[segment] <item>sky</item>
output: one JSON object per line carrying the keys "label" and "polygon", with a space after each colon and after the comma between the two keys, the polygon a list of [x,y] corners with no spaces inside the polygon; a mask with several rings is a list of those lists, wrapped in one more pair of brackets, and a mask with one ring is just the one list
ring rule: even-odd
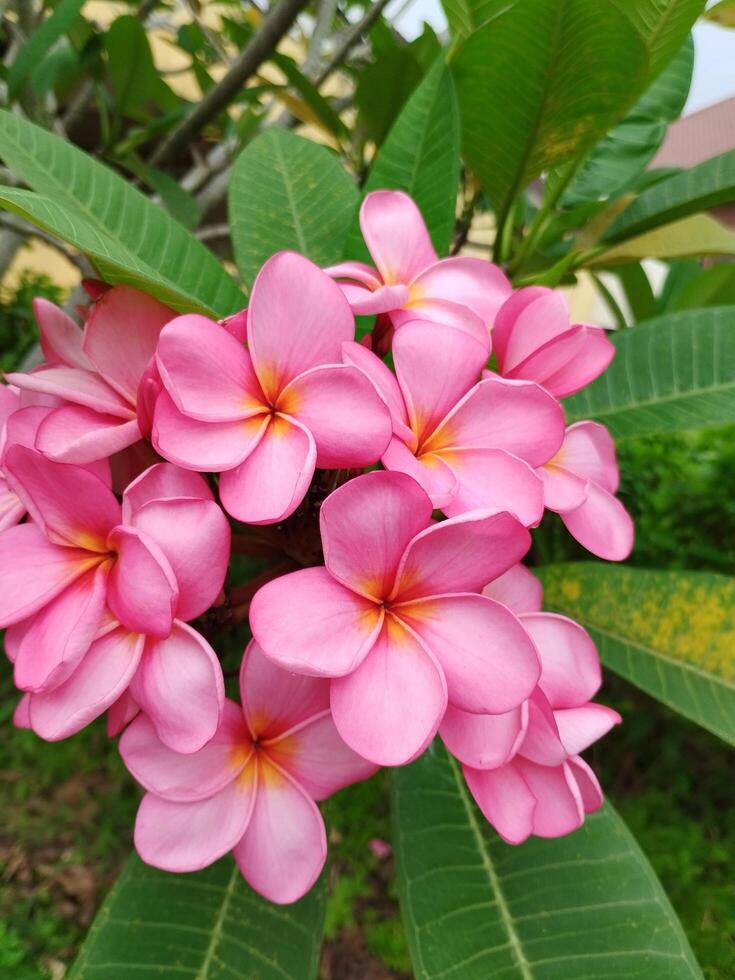
{"label": "sky", "polygon": [[[694,27],[695,59],[693,80],[685,111],[686,115],[731,96],[735,96],[735,29],[727,29],[713,23],[701,22]],[[446,29],[446,20],[439,0],[413,0],[395,22],[405,37],[412,39],[420,33],[424,22],[428,23],[438,32]],[[403,7],[406,0],[395,0],[387,9],[388,15],[396,15]]]}

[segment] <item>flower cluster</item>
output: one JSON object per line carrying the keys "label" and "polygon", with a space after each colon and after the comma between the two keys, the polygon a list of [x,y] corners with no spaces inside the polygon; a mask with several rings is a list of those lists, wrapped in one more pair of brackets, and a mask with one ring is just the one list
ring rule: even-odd
{"label": "flower cluster", "polygon": [[[34,304],[45,362],[26,373],[9,374],[0,394],[0,620],[20,697],[14,721],[50,741],[70,736],[104,713],[128,768],[146,790],[136,819],[135,844],[145,862],[175,872],[202,868],[231,850],[250,886],[274,902],[293,902],[311,888],[325,861],[326,835],[317,801],[385,766],[404,765],[422,753],[437,734],[462,766],[469,789],[489,822],[510,843],[568,833],[602,802],[599,784],[579,753],[621,719],[592,700],[601,682],[598,654],[584,629],[565,617],[542,612],[539,582],[521,563],[546,508],[558,513],[575,539],[596,556],[620,561],[632,546],[632,521],[615,496],[619,474],[609,433],[593,421],[566,426],[562,399],[600,375],[615,351],[599,327],[571,324],[562,294],[540,286],[513,291],[502,271],[485,260],[460,257],[438,260],[417,207],[405,194],[380,190],[365,197],[361,226],[376,268],[350,261],[323,271],[299,254],[281,252],[268,259],[257,277],[246,309],[218,323],[197,313],[179,314],[132,287],[91,282],[83,332],[59,309],[41,299]],[[248,621],[253,637],[233,671],[222,668]],[[355,342],[355,315],[375,317],[373,332]],[[231,698],[226,679],[239,675],[239,703]]]}

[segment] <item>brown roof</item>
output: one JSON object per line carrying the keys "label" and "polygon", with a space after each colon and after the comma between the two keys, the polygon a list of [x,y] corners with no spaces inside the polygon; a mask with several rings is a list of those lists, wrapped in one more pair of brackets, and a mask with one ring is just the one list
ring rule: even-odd
{"label": "brown roof", "polygon": [[684,117],[670,125],[664,142],[651,163],[651,167],[691,167],[726,151],[735,149],[735,96]]}

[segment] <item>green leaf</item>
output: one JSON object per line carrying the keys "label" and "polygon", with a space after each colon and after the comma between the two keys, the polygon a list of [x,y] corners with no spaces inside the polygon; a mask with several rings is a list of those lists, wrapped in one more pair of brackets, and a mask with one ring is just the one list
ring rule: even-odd
{"label": "green leaf", "polygon": [[656,315],[656,300],[648,277],[641,263],[631,263],[614,267],[612,271],[619,279],[633,317],[634,321],[648,320]]}
{"label": "green leaf", "polygon": [[15,100],[25,80],[34,72],[50,49],[70,28],[80,13],[85,0],[61,0],[51,15],[42,22],[19,49],[9,69],[7,80],[9,101]]}
{"label": "green leaf", "polygon": [[604,423],[615,437],[628,437],[666,431],[678,431],[720,426],[735,422],[735,307],[715,307],[665,315],[612,335],[617,354],[606,372],[588,387],[564,402],[569,422],[593,417]]}
{"label": "green leaf", "polygon": [[442,4],[447,20],[452,38],[457,41],[470,35],[495,14],[497,7],[495,0],[442,0]]}
{"label": "green leaf", "polygon": [[656,77],[680,48],[697,18],[704,10],[705,0],[613,0],[614,5],[628,16],[645,42],[650,54],[650,67],[651,77]]}
{"label": "green leaf", "polygon": [[244,149],[235,162],[229,188],[229,211],[234,250],[239,271],[245,283],[251,283],[263,262],[277,250],[295,249],[320,265],[328,265],[341,260],[346,235],[357,205],[358,191],[335,155],[325,148],[282,128],[272,127],[263,132]]}
{"label": "green leaf", "polygon": [[608,803],[571,836],[554,840],[532,839],[517,848],[504,843],[492,831],[470,797],[458,763],[437,743],[413,764],[393,770],[393,838],[402,911],[416,980],[480,980],[503,977],[509,980],[609,980],[638,977],[648,980],[689,980],[702,977],[680,925],[657,878],[624,823]]}
{"label": "green leaf", "polygon": [[167,173],[156,168],[144,167],[146,180],[159,196],[168,213],[189,230],[197,228],[202,218],[202,209],[192,194],[187,191],[172,177]]}
{"label": "green leaf", "polygon": [[735,306],[735,264],[726,262],[701,271],[685,285],[672,301],[668,308],[674,310],[696,309],[704,307],[725,305],[729,304]]}
{"label": "green leaf", "polygon": [[185,980],[225,980],[229,977],[251,980],[311,980],[316,977],[324,917],[324,883],[323,878],[305,898],[290,906],[277,906],[259,897],[247,886],[230,856],[199,872],[191,874],[170,874],[145,866],[136,856],[132,856],[106,899],[67,978],[71,980],[138,980],[170,974]]}
{"label": "green leaf", "polygon": [[378,56],[375,62],[364,69],[360,74],[355,94],[355,103],[358,109],[358,119],[357,128],[362,136],[380,146],[387,135],[394,121],[409,97],[421,80],[423,72],[420,64],[409,46],[392,49]]}
{"label": "green leaf", "polygon": [[615,196],[643,172],[663,141],[667,130],[667,124],[679,116],[685,104],[691,82],[694,54],[693,40],[690,37],[663,72],[646,91],[626,117],[595,147],[563,196],[562,203],[567,206]]}
{"label": "green leaf", "polygon": [[[453,81],[441,55],[407,103],[394,124],[371,169],[365,187],[365,193],[382,188],[401,190],[411,195],[418,205],[425,220],[434,245],[440,255],[447,254],[454,226],[459,168],[459,122]],[[365,248],[357,228],[351,258]]]}
{"label": "green leaf", "polygon": [[292,87],[300,94],[305,103],[323,125],[327,131],[341,141],[349,138],[349,131],[338,115],[329,103],[319,92],[315,85],[299,69],[294,59],[280,53],[276,52],[269,58],[283,73]]}
{"label": "green leaf", "polygon": [[542,173],[587,152],[623,115],[642,90],[647,78],[647,49],[627,18],[611,4],[596,4],[581,0],[525,0],[509,4],[506,0],[493,0],[494,16],[461,44],[452,63],[457,90],[466,159],[486,188],[502,222],[515,195]]}
{"label": "green leaf", "polygon": [[718,205],[735,201],[735,149],[726,152],[654,185],[639,195],[618,217],[606,232],[605,241],[619,242],[648,230]]}
{"label": "green leaf", "polygon": [[181,101],[164,82],[156,68],[144,26],[138,18],[132,15],[124,15],[114,20],[105,37],[105,46],[108,54],[109,76],[115,95],[115,111],[123,116],[142,111],[148,114],[175,110],[181,106]]}
{"label": "green leaf", "polygon": [[98,263],[99,272],[111,282],[126,282],[138,285],[179,310],[195,310],[223,316],[244,306],[244,296],[213,254],[189,232],[123,178],[66,141],[7,111],[0,110],[0,156],[38,195],[7,188],[2,189],[2,201],[13,210],[92,256]]}
{"label": "green leaf", "polygon": [[735,660],[732,654],[735,643],[735,579],[707,572],[658,571],[589,562],[545,566],[536,570],[544,585],[544,603],[547,608],[569,615],[588,629],[596,643],[604,664],[649,694],[731,744],[735,744]]}
{"label": "green leaf", "polygon": [[687,217],[652,229],[634,237],[627,238],[617,244],[612,244],[595,253],[584,264],[592,267],[648,258],[671,259],[692,256],[725,255],[735,255],[735,232],[707,214],[694,214]]}

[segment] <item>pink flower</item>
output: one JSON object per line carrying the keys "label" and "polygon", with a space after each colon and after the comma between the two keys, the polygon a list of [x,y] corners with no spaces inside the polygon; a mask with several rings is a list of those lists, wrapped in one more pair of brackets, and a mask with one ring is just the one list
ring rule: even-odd
{"label": "pink flower", "polygon": [[137,412],[138,387],[154,354],[161,327],[175,315],[174,311],[136,289],[126,286],[115,286],[104,291],[93,305],[83,331],[60,309],[44,299],[34,300],[34,310],[41,334],[41,345],[47,362],[28,373],[14,373],[7,376],[9,381],[24,390],[55,396],[67,403],[53,411],[39,429],[35,448],[57,461],[84,464],[107,457],[134,444],[148,433],[140,429]]}
{"label": "pink flower", "polygon": [[199,870],[231,851],[245,879],[258,892],[275,903],[293,903],[311,888],[323,868],[327,846],[323,819],[314,801],[324,799],[339,789],[371,775],[376,768],[353,753],[339,737],[329,712],[329,683],[323,680],[294,676],[278,669],[263,656],[254,641],[247,648],[240,675],[242,707],[227,699],[222,722],[213,740],[196,753],[181,756],[162,744],[145,715],[135,720],[121,737],[120,749],[127,767],[148,791],[140,804],[135,827],[135,846],[142,859],[155,867],[178,872]]}
{"label": "pink flower", "polygon": [[[0,531],[17,524],[23,517],[26,511],[25,507],[18,497],[8,484],[0,464]],[[0,384],[0,461],[1,461],[8,443],[7,427],[9,418],[19,411],[20,405],[20,397],[16,389]]]}
{"label": "pink flower", "polygon": [[377,269],[359,262],[345,262],[327,269],[327,273],[339,281],[355,315],[387,315],[393,328],[397,329],[410,320],[419,319],[453,326],[468,333],[481,343],[487,353],[490,347],[489,333],[501,306],[511,293],[511,286],[503,272],[496,266],[484,260],[466,257],[455,257],[438,260],[420,211],[409,195],[396,191],[376,191],[367,195],[360,209],[360,223],[364,238]]}
{"label": "pink flower", "polygon": [[497,315],[493,335],[493,347],[500,374],[506,378],[534,380],[560,399],[570,395],[587,385],[605,370],[614,356],[615,349],[601,328],[583,324],[571,325],[566,302],[562,292],[538,285],[517,290],[503,305]]}
{"label": "pink flower", "polygon": [[415,481],[401,473],[372,472],[348,482],[329,496],[321,507],[321,533],[326,567],[308,568],[281,577],[261,587],[251,603],[250,620],[254,636],[267,655],[285,669],[310,675],[331,677],[330,702],[337,729],[350,747],[376,764],[399,765],[417,756],[431,740],[446,710],[447,701],[469,711],[510,711],[528,697],[538,679],[538,662],[533,645],[515,616],[500,604],[479,594],[483,585],[517,561],[529,546],[529,534],[511,515],[477,511],[439,523],[432,522],[432,502]]}
{"label": "pink flower", "polygon": [[492,583],[484,593],[507,599],[512,596],[515,610],[534,643],[541,660],[541,676],[532,697],[513,711],[496,714],[472,714],[450,706],[439,731],[449,751],[460,760],[468,787],[486,818],[508,843],[519,844],[529,836],[554,837],[565,835],[582,825],[585,814],[595,811],[602,803],[602,793],[593,771],[578,755],[622,720],[616,711],[590,701],[601,685],[600,664],[593,642],[584,629],[566,617],[540,612],[540,595],[519,565],[508,579]]}
{"label": "pink flower", "polygon": [[557,454],[538,470],[544,482],[544,498],[546,507],[558,513],[572,536],[589,551],[601,558],[617,561],[625,559],[632,551],[634,532],[632,519],[615,495],[620,481],[613,440],[603,425],[590,421],[581,421],[568,427],[561,447]]}
{"label": "pink flower", "polygon": [[486,359],[485,349],[469,335],[448,327],[438,331],[433,324],[416,320],[403,326],[394,339],[393,352],[397,379],[380,359],[356,343],[344,344],[343,357],[368,373],[392,412],[394,435],[381,460],[386,468],[410,474],[430,496],[433,505],[452,517],[477,507],[511,511],[526,527],[538,523],[543,513],[543,485],[533,468],[549,460],[560,447],[564,431],[564,413],[555,398],[533,382],[509,381],[493,376],[477,382]]}
{"label": "pink flower", "polygon": [[107,485],[83,468],[53,462],[18,445],[7,453],[7,470],[12,483],[34,520],[0,533],[0,624],[7,626],[6,651],[15,664],[15,684],[29,693],[30,724],[48,740],[66,737],[102,713],[129,688],[137,704],[150,714],[163,740],[188,752],[200,747],[215,730],[224,692],[220,666],[207,642],[183,622],[198,617],[209,607],[222,588],[229,556],[229,525],[202,478],[164,463],[152,467],[125,491],[122,508]]}
{"label": "pink flower", "polygon": [[180,316],[163,330],[156,359],[166,391],[156,402],[153,437],[158,452],[174,462],[193,469],[220,472],[220,496],[225,509],[238,520],[254,524],[275,522],[291,514],[303,499],[316,468],[364,467],[376,463],[390,439],[390,415],[367,377],[358,368],[340,363],[342,342],[353,339],[354,323],[349,307],[337,286],[311,262],[296,254],[284,252],[273,256],[258,273],[247,314],[247,351],[229,331],[200,316]]}

